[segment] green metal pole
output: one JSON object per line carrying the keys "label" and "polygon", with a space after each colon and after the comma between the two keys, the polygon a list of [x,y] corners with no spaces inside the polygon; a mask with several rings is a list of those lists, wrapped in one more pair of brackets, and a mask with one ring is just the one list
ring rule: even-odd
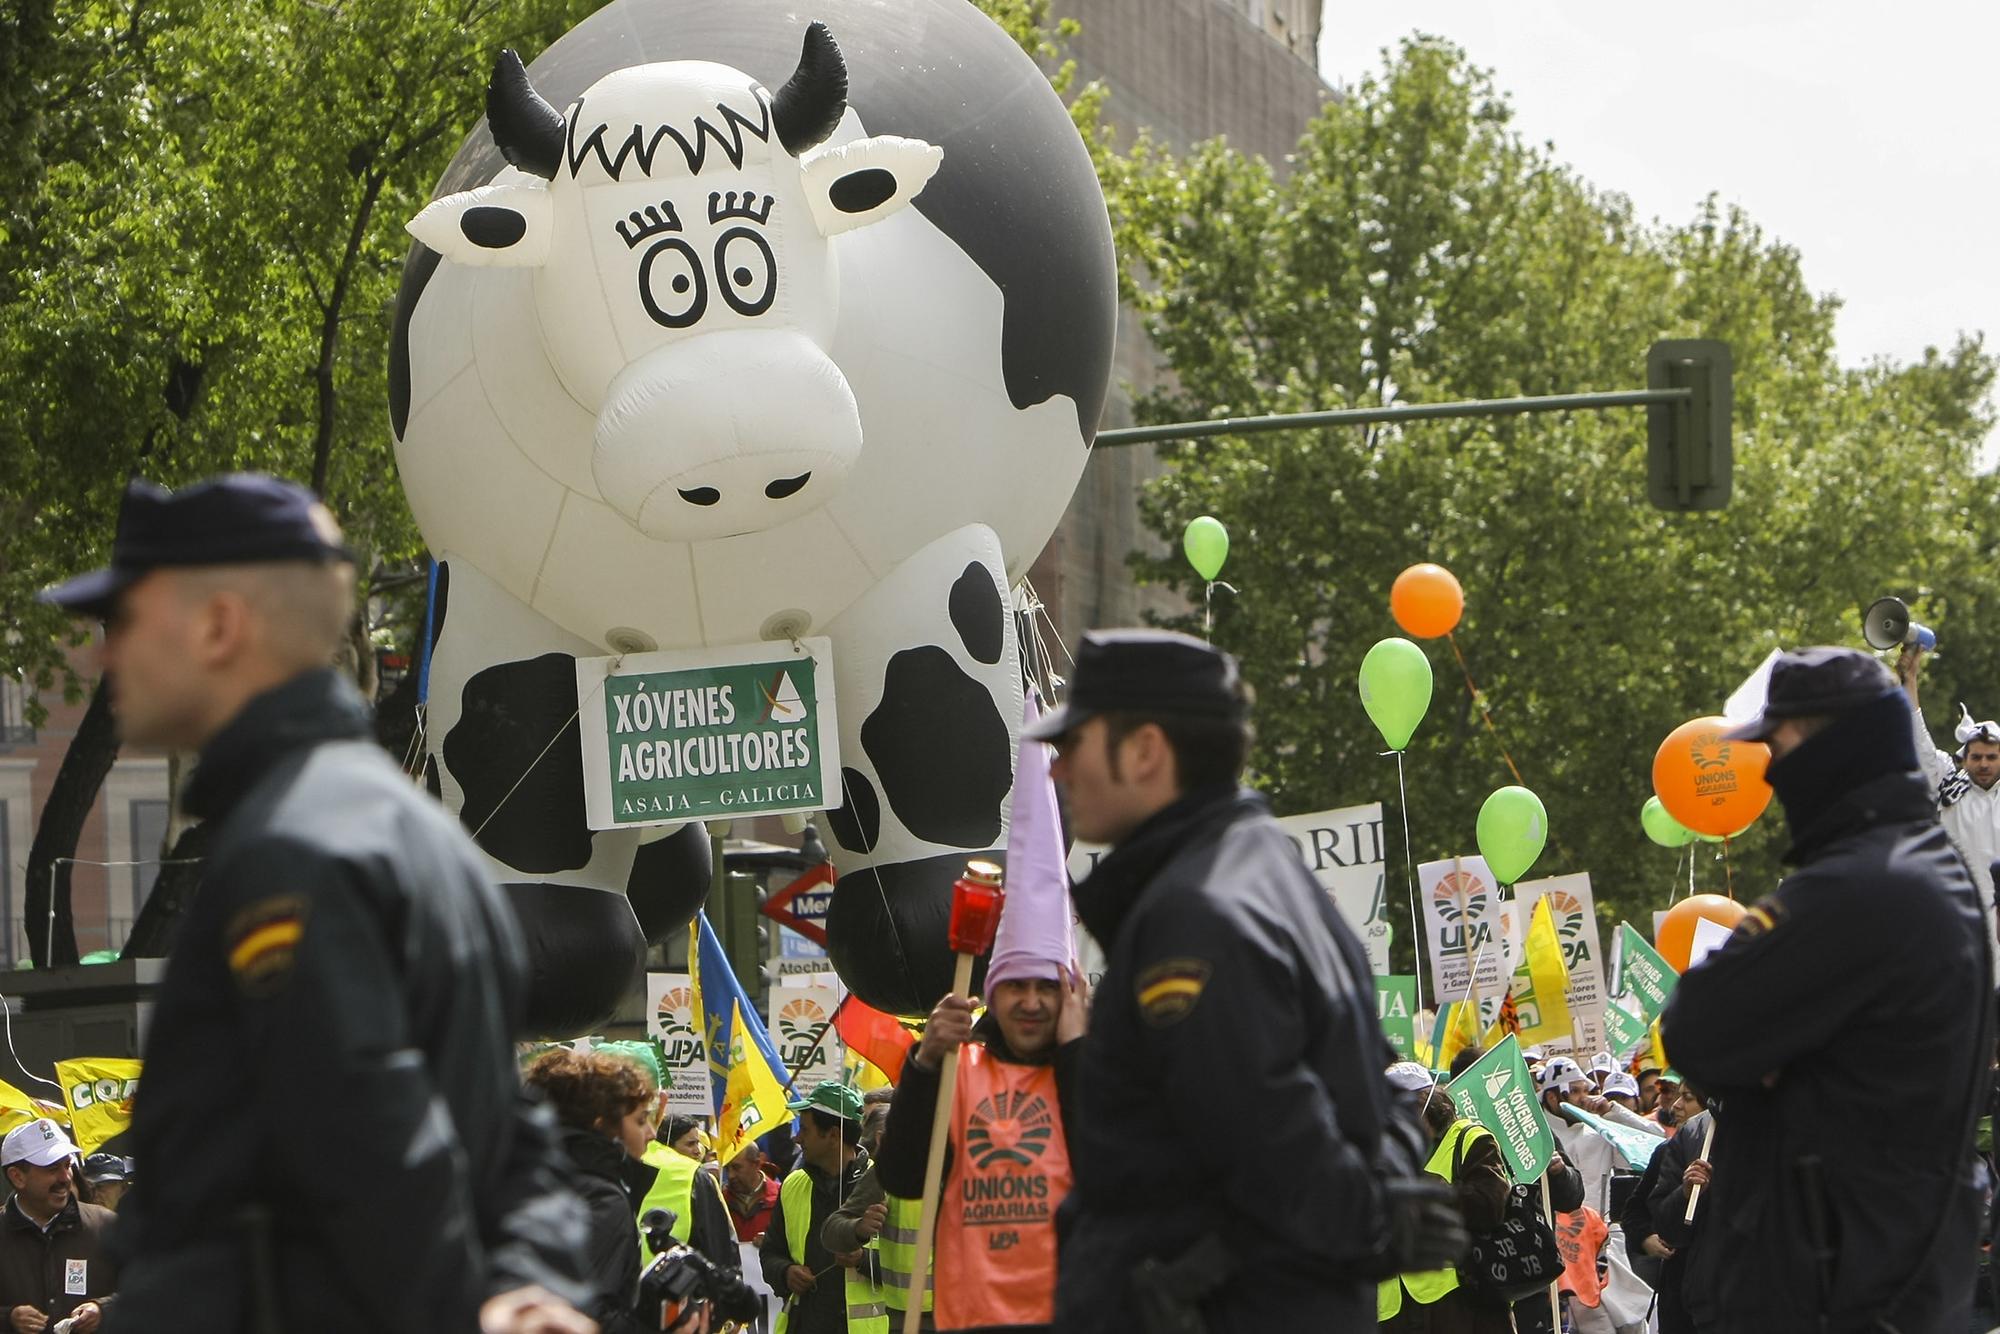
{"label": "green metal pole", "polygon": [[1094,443],[1099,448],[1226,435],[1406,421],[1559,412],[1589,411],[1629,407],[1691,404],[1695,391],[1687,387],[1424,404],[1410,404],[1234,418],[1124,428],[1099,432]]}

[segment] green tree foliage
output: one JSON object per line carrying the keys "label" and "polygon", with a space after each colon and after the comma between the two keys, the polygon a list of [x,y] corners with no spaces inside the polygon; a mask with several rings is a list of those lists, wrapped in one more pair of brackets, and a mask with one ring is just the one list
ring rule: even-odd
{"label": "green tree foliage", "polygon": [[[1679,722],[1712,711],[1773,645],[1858,641],[1858,609],[1880,593],[1901,592],[1934,618],[1947,646],[1929,701],[1936,722],[1957,689],[2000,706],[2000,581],[1994,574],[1996,487],[1974,464],[1990,428],[1993,361],[1972,336],[1915,364],[1843,369],[1834,353],[1835,300],[1808,288],[1797,253],[1712,198],[1684,225],[1653,226],[1510,129],[1507,100],[1449,44],[1416,39],[1310,125],[1287,177],[1214,143],[1182,162],[1143,153],[1126,199],[1149,280],[1132,291],[1173,371],[1171,386],[1140,404],[1145,421],[1638,387],[1653,339],[1699,336],[1728,340],[1736,357],[1735,499],[1726,512],[1670,516],[1645,505],[1645,418],[1639,410],[1226,438],[1167,447],[1168,469],[1144,496],[1144,515],[1175,555],[1134,560],[1142,578],[1178,585],[1199,605],[1202,587],[1177,556],[1181,527],[1202,512],[1222,518],[1234,540],[1213,630],[1262,693],[1256,770],[1284,811],[1396,796],[1396,772],[1356,698],[1356,668],[1370,644],[1397,631],[1386,608],[1389,584],[1405,565],[1434,559],[1460,576],[1469,604],[1456,641],[1522,776],[1547,802],[1554,837],[1535,874],[1589,869],[1603,901],[1646,927],[1673,883],[1675,856],[1645,842],[1638,820],[1656,744]],[[1409,812],[1417,859],[1474,851],[1473,816],[1486,793],[1512,779],[1447,643],[1431,641],[1435,702],[1408,755]],[[1757,898],[1774,882],[1784,838],[1777,808],[1732,847],[1727,873],[1740,897]],[[1700,886],[1721,891],[1726,869],[1702,852]]]}
{"label": "green tree foliage", "polygon": [[37,62],[10,86],[5,116],[29,140],[11,146],[0,202],[0,621],[13,631],[0,646],[0,669],[24,671],[44,689],[66,677],[67,621],[31,601],[38,586],[103,559],[120,490],[134,472],[171,485],[224,468],[263,468],[313,482],[337,511],[371,569],[414,559],[421,545],[394,477],[385,393],[388,318],[408,240],[402,230],[477,117],[494,50],[511,43],[531,55],[590,11],[588,0],[382,0],[365,4],[56,0],[50,23],[18,32],[7,56]]}

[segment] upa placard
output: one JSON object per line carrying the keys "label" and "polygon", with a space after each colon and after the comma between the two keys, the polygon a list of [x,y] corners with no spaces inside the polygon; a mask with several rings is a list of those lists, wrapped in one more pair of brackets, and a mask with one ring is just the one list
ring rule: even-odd
{"label": "upa placard", "polygon": [[1541,1044],[1553,1050],[1592,1053],[1606,1048],[1604,1008],[1606,995],[1601,944],[1589,873],[1575,873],[1516,884],[1515,891],[1519,914],[1530,915],[1536,902],[1546,896],[1569,976],[1568,1003],[1577,1032],[1575,1039]]}
{"label": "upa placard", "polygon": [[840,1080],[846,1053],[832,1022],[840,998],[831,972],[802,975],[770,988],[768,1002],[770,1033],[792,1089],[801,1097],[824,1080]]}
{"label": "upa placard", "polygon": [[712,1090],[702,1040],[695,1027],[693,986],[689,973],[647,973],[647,1018],[649,1034],[660,1042],[669,1082],[666,1108],[669,1113],[701,1117],[712,1116],[714,1109]]}
{"label": "upa placard", "polygon": [[840,806],[838,746],[830,640],[819,638],[804,641],[577,659],[576,669],[587,822],[595,830],[821,810]]}

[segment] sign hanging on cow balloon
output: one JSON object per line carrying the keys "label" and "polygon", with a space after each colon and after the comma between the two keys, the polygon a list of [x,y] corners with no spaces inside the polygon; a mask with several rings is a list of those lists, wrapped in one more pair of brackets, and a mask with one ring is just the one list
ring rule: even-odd
{"label": "sign hanging on cow balloon", "polygon": [[591,829],[605,829],[818,810],[837,805],[839,764],[829,640],[813,639],[790,646],[763,644],[730,649],[647,653],[576,660],[587,816]]}

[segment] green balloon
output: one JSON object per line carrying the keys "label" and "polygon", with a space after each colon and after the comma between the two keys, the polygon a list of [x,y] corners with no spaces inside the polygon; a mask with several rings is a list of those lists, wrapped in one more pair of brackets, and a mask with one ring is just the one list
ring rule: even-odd
{"label": "green balloon", "polygon": [[1359,672],[1359,692],[1365,709],[1391,750],[1403,751],[1427,712],[1433,690],[1432,669],[1424,652],[1411,641],[1393,636],[1376,643],[1365,656]]}
{"label": "green balloon", "polygon": [[1663,847],[1674,848],[1684,847],[1698,836],[1693,831],[1682,825],[1668,812],[1658,797],[1649,797],[1642,808],[1641,817],[1642,826],[1650,840]]}
{"label": "green balloon", "polygon": [[78,960],[79,964],[90,965],[109,963],[118,961],[120,956],[119,951],[110,949],[88,952]]}
{"label": "green balloon", "polygon": [[1714,835],[1697,833],[1693,836],[1700,841],[1711,844],[1720,844],[1724,842],[1728,836],[1724,835]]}
{"label": "green balloon", "polygon": [[1229,550],[1229,537],[1226,529],[1220,521],[1208,515],[1203,515],[1191,520],[1184,531],[1183,547],[1186,557],[1193,568],[1206,581],[1214,581],[1226,561]]}
{"label": "green balloon", "polygon": [[1480,853],[1498,882],[1505,885],[1516,884],[1540,856],[1546,841],[1548,827],[1546,812],[1542,802],[1532,791],[1520,786],[1507,786],[1496,790],[1484,802],[1477,818],[1476,833]]}

